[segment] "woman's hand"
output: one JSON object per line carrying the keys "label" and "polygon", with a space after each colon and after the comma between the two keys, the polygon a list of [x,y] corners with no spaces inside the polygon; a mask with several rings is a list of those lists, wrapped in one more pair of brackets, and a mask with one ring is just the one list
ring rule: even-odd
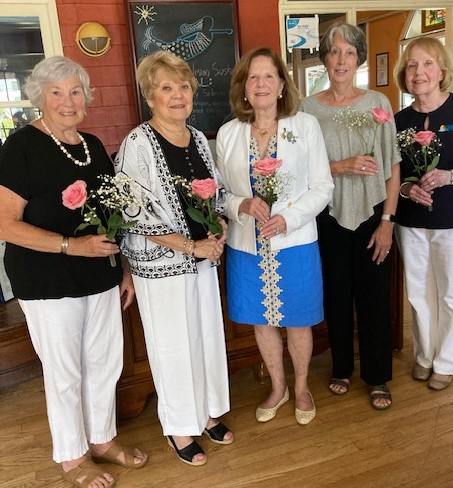
{"label": "woman's hand", "polygon": [[271,238],[277,235],[286,233],[286,221],[281,215],[277,214],[261,225],[260,230],[261,236],[265,238]]}
{"label": "woman's hand", "polygon": [[428,193],[432,194],[430,193],[436,188],[451,184],[450,183],[451,179],[451,174],[450,170],[440,170],[435,168],[424,175],[420,180],[419,184],[421,189]]}
{"label": "woman's hand", "polygon": [[390,222],[382,220],[380,224],[372,235],[367,247],[367,249],[371,249],[374,245],[374,250],[372,260],[376,262],[377,265],[381,264],[385,259],[389,253],[392,245],[393,237],[393,228],[394,224]]}
{"label": "woman's hand", "polygon": [[378,167],[374,158],[368,155],[360,155],[337,161],[331,161],[330,165],[332,176],[341,175],[349,175],[372,176],[378,174]]}
{"label": "woman's hand", "polygon": [[112,254],[117,254],[120,250],[114,239],[110,240],[105,235],[89,235],[78,237],[70,237],[67,252],[68,255],[88,257],[106,257]]}
{"label": "woman's hand", "polygon": [[270,209],[268,205],[259,197],[256,196],[252,198],[245,198],[241,203],[239,207],[239,213],[243,212],[255,218],[258,222],[262,224],[266,222],[270,217]]}
{"label": "woman's hand", "polygon": [[208,238],[195,241],[195,248],[193,254],[196,258],[208,259],[212,261],[216,261],[220,258],[223,253],[225,240],[222,240],[222,238],[218,239],[214,236],[209,236]]}
{"label": "woman's hand", "polygon": [[211,239],[216,239],[219,243],[223,244],[226,242],[227,238],[227,232],[228,226],[226,222],[223,218],[219,217],[218,221],[222,227],[223,231],[221,235],[215,234],[215,235],[210,232],[208,232],[208,237]]}
{"label": "woman's hand", "polygon": [[120,288],[121,306],[123,311],[127,309],[131,304],[135,295],[135,289],[133,283],[132,276],[128,265],[123,257],[122,263],[123,261],[123,278],[120,284]]}
{"label": "woman's hand", "polygon": [[[414,202],[417,204],[420,204],[424,206],[429,206],[433,204],[432,194],[433,190],[431,188],[427,191],[421,188],[419,184],[412,183],[412,184],[406,186],[410,186],[409,191],[405,190],[404,193],[407,196]],[[432,186],[430,185],[425,185],[426,186]]]}

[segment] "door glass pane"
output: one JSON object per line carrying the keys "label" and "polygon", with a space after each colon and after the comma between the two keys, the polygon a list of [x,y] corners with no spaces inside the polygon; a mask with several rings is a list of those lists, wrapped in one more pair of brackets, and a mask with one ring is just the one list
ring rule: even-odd
{"label": "door glass pane", "polygon": [[0,17],[0,137],[3,141],[12,131],[23,126],[35,117],[35,110],[29,107],[29,103],[24,103],[27,99],[23,89],[25,81],[36,64],[44,58],[44,52],[39,21],[39,17]]}

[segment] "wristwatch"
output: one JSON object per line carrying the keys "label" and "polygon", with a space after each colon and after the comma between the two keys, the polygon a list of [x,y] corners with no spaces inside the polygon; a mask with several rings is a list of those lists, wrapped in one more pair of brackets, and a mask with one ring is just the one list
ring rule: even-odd
{"label": "wristwatch", "polygon": [[388,221],[394,223],[396,222],[396,218],[395,215],[391,214],[382,214],[381,219],[382,220]]}

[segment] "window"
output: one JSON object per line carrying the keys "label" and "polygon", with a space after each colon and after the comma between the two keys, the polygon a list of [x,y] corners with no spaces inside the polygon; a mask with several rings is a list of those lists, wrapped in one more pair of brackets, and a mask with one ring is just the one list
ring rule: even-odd
{"label": "window", "polygon": [[32,0],[26,5],[18,5],[10,1],[0,0],[0,138],[3,142],[9,134],[36,118],[36,111],[26,97],[23,88],[26,79],[36,64],[46,56],[57,54],[62,54],[62,49],[55,0]]}

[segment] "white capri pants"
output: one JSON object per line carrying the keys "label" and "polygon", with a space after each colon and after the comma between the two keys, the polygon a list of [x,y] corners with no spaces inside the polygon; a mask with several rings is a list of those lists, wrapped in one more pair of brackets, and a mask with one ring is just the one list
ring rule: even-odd
{"label": "white capri pants", "polygon": [[158,399],[158,415],[165,435],[186,436],[200,436],[207,425],[208,417],[217,418],[229,411],[229,389],[225,341],[217,271],[207,259],[198,264],[198,274],[187,274],[163,278],[149,279],[133,276],[137,299],[144,331],[148,355]]}
{"label": "white capri pants", "polygon": [[85,297],[37,300],[18,300],[25,315],[33,346],[42,363],[48,416],[53,444],[53,459],[59,463],[79,458],[89,450],[88,442],[96,444],[108,442],[116,436],[116,384],[122,371],[123,359],[123,341],[121,307],[119,287],[117,286],[105,292]]}
{"label": "white capri pants", "polygon": [[447,375],[453,374],[453,229],[429,229],[405,227],[397,225],[395,231],[404,265],[408,299],[412,307],[413,316],[414,352],[416,362],[426,368],[433,368],[435,373]]}

